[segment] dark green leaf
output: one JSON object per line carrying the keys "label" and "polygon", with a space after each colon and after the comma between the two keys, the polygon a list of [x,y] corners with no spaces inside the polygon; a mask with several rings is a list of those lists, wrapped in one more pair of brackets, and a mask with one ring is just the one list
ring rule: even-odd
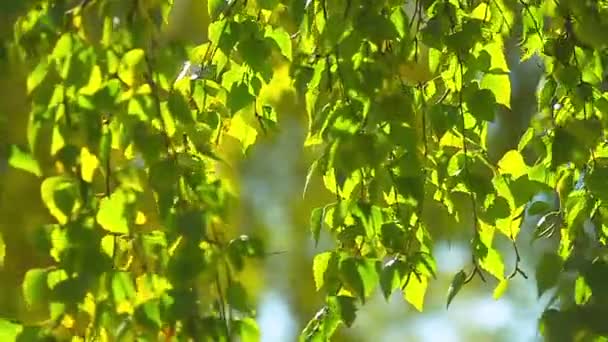
{"label": "dark green leaf", "polygon": [[310,225],[313,238],[315,242],[315,247],[318,243],[319,239],[321,230],[323,226],[323,222],[325,218],[325,207],[321,207],[323,208],[316,208],[312,211],[310,221]]}
{"label": "dark green leaf", "polygon": [[448,308],[453,299],[463,286],[467,276],[464,270],[460,270],[453,278],[451,284],[448,290],[446,308]]}
{"label": "dark green leaf", "polygon": [[551,253],[544,253],[536,267],[536,278],[538,294],[538,297],[542,296],[543,293],[557,284],[562,266],[562,259],[558,255]]}

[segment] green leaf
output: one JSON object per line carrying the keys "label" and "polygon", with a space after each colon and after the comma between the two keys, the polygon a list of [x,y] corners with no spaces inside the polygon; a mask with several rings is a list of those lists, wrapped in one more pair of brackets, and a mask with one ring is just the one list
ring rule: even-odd
{"label": "green leaf", "polygon": [[134,86],[136,82],[140,80],[141,74],[144,69],[144,65],[145,53],[143,49],[133,49],[124,54],[121,60],[117,73],[121,80],[125,83],[130,86]]}
{"label": "green leaf", "polygon": [[406,244],[406,232],[400,227],[396,224],[391,222],[382,225],[380,231],[380,238],[383,245],[387,248],[398,251],[403,249]]}
{"label": "green leaf", "polygon": [[496,101],[495,95],[490,90],[486,89],[479,89],[473,91],[466,95],[465,102],[469,111],[475,118],[479,120],[490,121],[494,120],[495,112],[497,110]]}
{"label": "green leaf", "polygon": [[285,56],[288,60],[292,61],[292,43],[291,39],[289,35],[283,28],[279,27],[274,28],[270,27],[266,27],[265,36],[266,37],[274,41],[278,46],[283,56]]}
{"label": "green leaf", "polygon": [[227,4],[226,0],[208,0],[208,12],[211,19],[213,21],[217,20]]}
{"label": "green leaf", "polygon": [[229,305],[234,308],[242,312],[246,313],[252,311],[250,305],[247,293],[243,285],[238,282],[231,282],[227,290],[227,300]]}
{"label": "green leaf", "polygon": [[79,196],[79,192],[78,187],[74,180],[66,176],[54,176],[45,179],[41,185],[41,198],[51,214],[55,217],[60,224],[66,224],[70,216],[79,208],[80,204],[78,200]]}
{"label": "green leaf", "polygon": [[357,309],[355,303],[355,299],[351,297],[341,296],[332,296],[327,298],[326,305],[318,311],[299,336],[299,341],[313,342],[320,342],[329,341],[340,324],[344,323],[347,327],[351,326],[355,319]]}
{"label": "green leaf", "polygon": [[592,293],[591,289],[587,284],[584,277],[583,276],[579,276],[576,280],[575,285],[575,301],[577,305],[582,305],[588,302],[592,295]]}
{"label": "green leaf", "polygon": [[567,226],[572,228],[583,223],[584,220],[590,217],[590,209],[591,211],[590,199],[588,195],[585,190],[575,190],[570,193],[566,201],[566,217],[565,219]]}
{"label": "green leaf", "polygon": [[117,190],[108,197],[103,198],[100,203],[99,210],[96,215],[96,219],[103,229],[116,234],[129,234],[129,226],[132,220],[133,213],[129,211],[129,206],[130,202],[125,191]]}
{"label": "green leaf", "polygon": [[325,283],[326,273],[330,266],[330,262],[334,256],[334,252],[325,252],[316,255],[313,260],[313,276],[317,292],[322,288]]}
{"label": "green leaf", "polygon": [[230,110],[233,115],[239,111],[252,103],[255,99],[255,97],[249,93],[249,88],[246,83],[242,82],[234,82],[228,95],[227,106]]}
{"label": "green leaf", "polygon": [[503,105],[508,108],[511,108],[510,104],[511,98],[511,86],[509,76],[505,74],[485,74],[482,79],[480,84],[480,88],[490,90],[494,95],[496,103]]}
{"label": "green leaf", "polygon": [[511,150],[504,154],[504,155],[498,163],[498,166],[502,174],[511,174],[513,179],[517,179],[519,177],[528,173],[528,168],[522,156],[517,150]]}
{"label": "green leaf", "polygon": [[380,284],[382,292],[384,296],[387,301],[392,293],[395,289],[399,288],[401,281],[403,275],[405,270],[405,264],[401,260],[395,259],[391,259],[383,265],[381,270],[380,277]]}
{"label": "green leaf", "polygon": [[5,341],[17,341],[17,338],[23,330],[23,326],[21,324],[15,323],[5,319],[0,319],[0,340]]}
{"label": "green leaf", "polygon": [[43,269],[29,269],[25,275],[22,285],[23,295],[26,302],[30,307],[35,306],[40,306],[47,296],[48,292],[47,278],[48,274],[47,270]]}
{"label": "green leaf", "polygon": [[312,211],[310,221],[311,233],[312,231],[313,238],[315,242],[315,246],[317,246],[319,239],[321,230],[323,226],[323,223],[325,215],[325,207],[320,207],[322,208],[316,208]]}
{"label": "green leaf", "polygon": [[464,284],[467,277],[467,276],[464,270],[460,270],[453,278],[451,284],[448,290],[447,297],[446,308],[448,308],[453,299],[460,290]]}
{"label": "green leaf", "polygon": [[355,299],[351,297],[341,296],[337,296],[328,298],[328,303],[331,310],[337,312],[342,322],[349,328],[354,322],[356,314],[357,308],[355,303]]}
{"label": "green leaf", "polygon": [[260,331],[257,322],[253,318],[249,317],[244,317],[233,321],[236,326],[235,330],[239,332],[238,333],[240,341],[245,342],[255,342],[260,341]]}
{"label": "green leaf", "polygon": [[542,296],[543,293],[557,284],[562,267],[562,260],[557,254],[551,253],[544,253],[541,257],[539,262],[536,268],[536,277],[537,289],[538,297]]}
{"label": "green leaf", "polygon": [[185,98],[178,91],[173,91],[169,96],[168,102],[168,106],[169,110],[174,118],[180,123],[184,125],[189,125],[194,123],[193,114]]}
{"label": "green leaf", "polygon": [[425,296],[428,286],[428,278],[425,276],[416,276],[415,274],[411,274],[405,277],[410,277],[404,290],[404,296],[407,301],[419,311],[422,312],[424,307],[424,302]]}
{"label": "green leaf", "polygon": [[378,275],[376,269],[375,261],[370,259],[361,259],[350,257],[348,257],[341,260],[340,265],[340,278],[342,279],[343,285],[364,303],[366,298],[371,295],[378,281]]}
{"label": "green leaf", "polygon": [[12,145],[11,148],[8,161],[9,165],[14,168],[26,171],[40,177],[42,174],[38,163],[31,154],[23,150],[16,145]]}
{"label": "green leaf", "polygon": [[607,158],[598,158],[595,162],[595,167],[589,173],[585,175],[584,181],[587,187],[591,192],[594,196],[603,201],[608,202],[608,185],[606,181],[608,178],[608,165]]}
{"label": "green leaf", "polygon": [[36,66],[32,72],[30,72],[27,78],[27,93],[30,94],[40,85],[47,76],[48,72],[48,62],[43,60],[38,64]]}
{"label": "green leaf", "polygon": [[135,317],[139,323],[149,328],[152,328],[156,330],[161,328],[163,324],[161,319],[160,304],[158,299],[153,299],[145,302],[137,306],[135,310]]}
{"label": "green leaf", "polygon": [[118,305],[125,301],[130,301],[134,299],[136,295],[135,287],[130,272],[115,272],[112,276],[111,288],[112,290],[112,296],[115,304]]}
{"label": "green leaf", "polygon": [[508,288],[509,282],[509,280],[507,279],[502,279],[495,288],[493,292],[493,298],[496,300],[502,297]]}

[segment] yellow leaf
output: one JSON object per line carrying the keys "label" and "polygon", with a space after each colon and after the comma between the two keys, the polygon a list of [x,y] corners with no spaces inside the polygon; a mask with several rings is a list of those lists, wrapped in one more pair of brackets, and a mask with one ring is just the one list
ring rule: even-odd
{"label": "yellow leaf", "polygon": [[498,163],[498,166],[501,173],[506,174],[511,174],[514,180],[523,175],[528,173],[528,167],[525,162],[522,156],[517,150],[511,150],[506,153]]}
{"label": "yellow leaf", "polygon": [[83,147],[80,154],[81,162],[81,176],[84,181],[91,183],[96,169],[99,165],[99,161],[95,155],[91,153],[87,147]]}
{"label": "yellow leaf", "polygon": [[423,276],[418,277],[412,273],[408,283],[404,290],[404,295],[405,299],[419,311],[423,312],[425,294],[428,286],[428,281],[427,277]]}
{"label": "yellow leaf", "polygon": [[504,279],[499,282],[499,283],[495,288],[493,292],[493,297],[494,299],[498,299],[503,296],[508,287],[509,282],[508,279]]}
{"label": "yellow leaf", "polygon": [[494,95],[496,99],[496,102],[510,108],[511,88],[509,76],[506,74],[492,74],[488,73],[483,76],[480,84],[480,88],[490,90]]}

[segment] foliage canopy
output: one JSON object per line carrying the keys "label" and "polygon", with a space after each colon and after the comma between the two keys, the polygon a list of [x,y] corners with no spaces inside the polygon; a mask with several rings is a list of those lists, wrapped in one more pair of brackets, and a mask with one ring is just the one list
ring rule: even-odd
{"label": "foliage canopy", "polygon": [[[557,0],[330,0],[112,0],[56,1],[8,1],[0,6],[11,27],[2,27],[1,67],[23,71],[29,117],[16,133],[2,132],[2,156],[11,168],[37,177],[39,196],[51,217],[36,233],[36,250],[51,258],[22,273],[22,297],[29,309],[44,312],[42,322],[0,319],[0,335],[5,339],[79,336],[87,340],[147,339],[258,341],[254,301],[242,276],[251,261],[267,257],[264,237],[239,232],[230,216],[242,192],[234,168],[255,146],[293,122],[305,129],[302,148],[314,153],[302,193],[320,181],[332,196],[310,213],[310,234],[316,243],[327,232],[335,246],[310,260],[316,290],[325,295],[325,303],[299,335],[302,341],[327,341],[341,324],[352,325],[358,309],[377,289],[387,298],[397,290],[415,308],[423,311],[425,293],[436,272],[432,243],[444,237],[431,229],[424,213],[432,207],[469,226],[470,266],[455,274],[445,300],[449,306],[462,287],[477,277],[495,286],[494,297],[501,297],[513,276],[524,276],[516,240],[525,217],[537,216],[536,239],[558,239],[558,247],[541,258],[535,273],[539,296],[557,286],[554,298],[539,322],[547,340],[607,336],[608,280],[608,149],[605,134],[608,123],[608,96],[606,83],[608,4],[604,1]],[[522,133],[498,154],[490,153],[491,126],[498,116],[514,112],[510,56],[514,40],[522,61],[533,59],[543,66],[534,114]],[[499,237],[512,241],[515,264],[495,244]],[[10,258],[8,237],[0,239],[0,266]],[[542,194],[558,194],[558,206],[537,198]],[[3,112],[0,123],[6,125],[16,118]],[[569,275],[574,281],[559,281]]]}

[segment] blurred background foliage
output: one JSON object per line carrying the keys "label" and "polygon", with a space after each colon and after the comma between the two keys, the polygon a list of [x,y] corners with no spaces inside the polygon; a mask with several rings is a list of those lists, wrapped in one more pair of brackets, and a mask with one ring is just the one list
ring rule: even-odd
{"label": "blurred background foliage", "polygon": [[[328,66],[328,77],[318,76],[316,88],[322,89],[320,78],[331,85],[318,93],[319,109],[309,105],[310,77],[297,74],[315,72],[308,59],[332,61],[331,41],[353,24],[325,20],[326,31],[295,49],[297,35],[306,35],[306,17],[320,21],[327,7],[336,12],[351,2],[250,0],[239,9],[240,1],[187,0],[7,1],[0,2],[0,232],[4,250],[0,249],[0,317],[7,318],[0,330],[17,323],[32,327],[50,327],[60,340],[87,330],[61,318],[57,324],[47,324],[53,306],[32,306],[23,285],[28,270],[52,267],[58,263],[49,253],[49,223],[58,221],[41,196],[42,178],[74,173],[61,151],[66,146],[88,147],[101,163],[105,159],[116,172],[112,187],[139,187],[136,211],[146,221],[128,224],[142,234],[170,229],[159,197],[173,179],[167,173],[143,186],[129,173],[139,161],[145,169],[171,155],[171,149],[187,149],[180,133],[192,140],[205,159],[204,167],[215,171],[202,188],[222,180],[221,190],[209,190],[213,215],[209,234],[200,241],[238,244],[243,235],[264,241],[264,252],[245,262],[237,277],[242,289],[230,285],[230,274],[218,282],[209,260],[189,259],[174,272],[188,274],[198,267],[206,268],[198,282],[212,313],[221,316],[222,290],[232,292],[231,306],[244,313],[254,309],[263,341],[294,341],[326,302],[326,289],[317,292],[312,264],[317,254],[343,247],[331,229],[321,229],[317,243],[311,233],[311,213],[336,200],[336,191],[322,172],[310,172],[310,166],[326,153],[325,145],[316,143],[312,129],[328,144],[345,132],[320,133],[320,106],[336,101],[346,76]],[[476,276],[459,291],[446,311],[448,291],[460,269],[471,270],[472,241],[477,218],[464,190],[449,199],[456,209],[448,210],[429,192],[408,210],[424,205],[416,218],[424,223],[436,273],[423,297],[406,301],[400,290],[385,298],[379,288],[368,297],[350,329],[340,329],[332,340],[349,341],[392,340],[457,341],[473,340],[512,341],[595,339],[607,334],[603,319],[606,315],[606,224],[589,209],[587,218],[567,217],[565,229],[547,223],[548,215],[564,207],[570,212],[583,210],[565,200],[593,165],[589,161],[605,154],[597,138],[585,146],[589,132],[604,131],[606,111],[604,89],[605,38],[597,34],[605,24],[606,4],[601,1],[534,1],[444,1],[461,16],[484,17],[482,9],[492,10],[496,26],[499,12],[506,24],[498,26],[499,56],[504,54],[508,93],[492,88],[491,104],[467,126],[474,144],[486,148],[480,160],[496,165],[513,149],[520,151],[527,166],[515,172],[546,174],[544,183],[533,189],[521,188],[525,213],[517,238],[495,234],[489,247],[500,253],[505,276],[517,268],[529,278],[519,276],[507,282],[484,271],[487,282]],[[84,64],[110,50],[123,57],[139,48],[154,58],[152,83],[143,76],[146,65],[133,52],[133,68],[119,74],[122,89],[164,99],[181,86],[195,93],[194,83],[209,71],[222,88],[226,79],[254,79],[244,89],[229,84],[228,93],[208,88],[200,91],[218,100],[198,103],[198,120],[206,126],[196,132],[175,118],[173,127],[151,124],[131,127],[132,132],[141,132],[137,157],[114,139],[106,157],[98,146],[106,130],[120,131],[116,127],[106,128],[99,108],[84,109],[76,115],[95,115],[93,127],[60,134],[64,145],[57,148],[53,129],[42,125],[33,145],[31,135],[35,110],[47,106],[27,88],[41,60],[52,51],[60,35],[70,31]],[[448,36],[434,0],[413,1],[353,1],[360,11],[372,11],[377,21],[358,26],[377,53],[368,63],[380,65],[378,75],[399,74],[402,81],[363,79],[375,92],[353,86],[355,96],[388,97],[381,110],[408,110],[399,97],[389,98],[403,86],[413,95],[424,82],[446,89],[444,112],[439,111],[448,128],[458,126],[449,121],[464,86],[440,84],[441,72],[455,65],[447,63],[432,64],[438,50],[456,55],[469,44],[452,35],[453,49],[442,35]],[[239,14],[243,33],[254,29],[256,21],[278,42],[270,48],[250,42],[239,44],[233,57],[231,44],[242,39],[219,25]],[[402,51],[388,50],[387,60],[377,56],[387,36],[380,26],[390,17],[384,10],[402,13]],[[337,152],[335,159],[349,167],[376,162],[374,148],[358,143]],[[128,247],[122,247],[114,240],[112,249],[125,252],[111,262],[129,264],[133,277],[146,273],[146,264]],[[56,74],[48,86],[63,82],[86,86],[91,68],[86,65],[66,78]],[[550,125],[555,110],[570,104],[569,115],[588,125]],[[91,198],[109,188],[102,164],[90,178]],[[564,247],[562,232],[575,225],[586,230],[581,245]],[[107,258],[103,253],[83,251],[81,268],[103,268]],[[32,154],[36,166],[8,166],[17,150]],[[143,99],[141,113],[127,105],[119,108],[145,117],[147,111],[164,111]],[[443,149],[441,126],[430,148]],[[226,65],[247,65],[249,69],[228,74]],[[591,192],[602,192],[606,185],[595,177]],[[183,72],[194,81],[171,84]],[[171,116],[183,108],[168,99]],[[416,115],[407,125],[419,127],[422,115]],[[90,246],[99,248],[103,237],[95,235]],[[199,69],[183,66],[186,60],[203,65]],[[170,135],[172,147],[167,149],[161,135]],[[201,63],[215,44],[210,64]],[[560,192],[556,179],[570,179]],[[559,90],[545,96],[552,81]],[[472,113],[475,108],[475,97],[466,104]],[[597,81],[584,72],[593,68]],[[74,107],[86,107],[74,96]],[[425,305],[421,314],[411,304]],[[119,27],[108,36],[106,26]],[[179,284],[181,275],[167,276]],[[122,313],[117,301],[111,311]],[[77,312],[66,309],[78,323]],[[111,321],[117,328],[123,316]],[[547,130],[552,140],[540,138]],[[575,91],[584,100],[577,105]],[[578,72],[559,65],[573,65]],[[109,71],[103,82],[113,77]]]}

